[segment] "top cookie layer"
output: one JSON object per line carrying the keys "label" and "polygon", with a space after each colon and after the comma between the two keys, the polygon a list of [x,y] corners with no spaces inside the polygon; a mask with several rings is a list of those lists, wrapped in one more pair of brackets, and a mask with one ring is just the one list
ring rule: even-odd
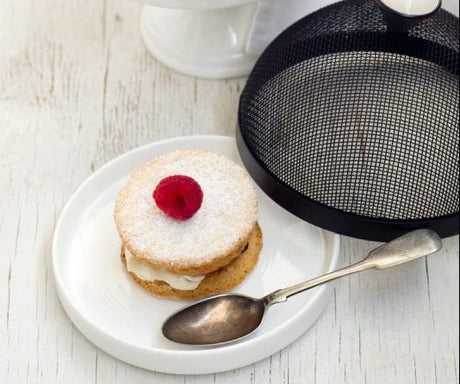
{"label": "top cookie layer", "polygon": [[[213,260],[220,259],[233,252],[248,238],[257,220],[258,211],[256,191],[246,171],[222,155],[211,152],[198,150],[179,150],[151,160],[135,172],[120,193],[115,204],[115,221],[122,240],[131,252],[140,258],[168,269],[198,267],[203,264],[210,264]],[[200,184],[204,196],[202,206],[193,217],[185,221],[178,221],[167,216],[157,207],[151,193],[162,179],[173,175],[184,175],[192,177]]]}

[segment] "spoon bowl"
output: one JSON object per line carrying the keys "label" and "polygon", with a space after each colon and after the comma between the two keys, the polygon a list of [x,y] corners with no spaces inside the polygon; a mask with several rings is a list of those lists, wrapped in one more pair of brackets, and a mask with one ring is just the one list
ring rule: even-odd
{"label": "spoon bowl", "polygon": [[169,339],[179,343],[195,345],[214,345],[237,340],[247,336],[258,328],[263,319],[266,307],[265,301],[251,298],[247,296],[235,294],[230,295],[224,294],[200,301],[191,306],[187,311],[180,310],[172,314],[164,323],[162,329],[163,334]]}

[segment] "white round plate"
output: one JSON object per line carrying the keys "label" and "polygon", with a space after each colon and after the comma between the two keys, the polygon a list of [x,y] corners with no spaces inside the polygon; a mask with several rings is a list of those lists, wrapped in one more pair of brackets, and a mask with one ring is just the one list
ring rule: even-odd
{"label": "white round plate", "polygon": [[[74,194],[63,210],[54,234],[52,262],[59,296],[68,315],[79,330],[98,347],[121,360],[137,366],[156,371],[179,374],[203,374],[224,371],[247,365],[273,354],[292,342],[308,329],[328,303],[331,291],[331,285],[324,285],[290,298],[287,302],[275,305],[270,309],[260,329],[249,337],[239,342],[219,347],[195,347],[176,344],[162,337],[160,327],[166,317],[187,302],[154,298],[146,293],[127,276],[120,261],[120,242],[112,217],[113,204],[118,192],[133,171],[152,158],[180,148],[206,149],[221,153],[240,163],[234,138],[218,136],[189,136],[163,141],[144,146],[127,153],[105,165],[85,181]],[[339,236],[320,229],[300,220],[277,205],[259,190],[260,218],[264,244],[258,266],[235,291],[259,298],[276,289],[291,285],[336,269],[339,251]]]}

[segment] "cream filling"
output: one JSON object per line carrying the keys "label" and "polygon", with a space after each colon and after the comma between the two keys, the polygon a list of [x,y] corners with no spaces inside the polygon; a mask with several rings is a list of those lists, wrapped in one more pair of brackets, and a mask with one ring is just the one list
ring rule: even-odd
{"label": "cream filling", "polygon": [[172,287],[181,290],[193,290],[197,288],[200,283],[205,277],[205,275],[196,276],[182,275],[172,273],[162,269],[155,268],[148,263],[135,258],[129,250],[125,247],[125,251],[126,266],[128,271],[133,273],[140,279],[148,281],[164,281]]}

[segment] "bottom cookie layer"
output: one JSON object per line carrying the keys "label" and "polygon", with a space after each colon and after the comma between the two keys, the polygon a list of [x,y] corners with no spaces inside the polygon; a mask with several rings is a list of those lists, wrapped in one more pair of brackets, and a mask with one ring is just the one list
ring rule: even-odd
{"label": "bottom cookie layer", "polygon": [[[169,298],[184,299],[195,299],[224,292],[233,288],[241,283],[254,268],[257,263],[262,246],[262,233],[259,225],[256,225],[250,236],[247,248],[229,264],[207,275],[197,288],[193,290],[180,290],[173,288],[165,282],[159,281],[148,281],[139,279],[135,274],[128,272],[135,282],[152,295]],[[121,256],[123,264],[126,266],[126,262],[123,252]]]}

